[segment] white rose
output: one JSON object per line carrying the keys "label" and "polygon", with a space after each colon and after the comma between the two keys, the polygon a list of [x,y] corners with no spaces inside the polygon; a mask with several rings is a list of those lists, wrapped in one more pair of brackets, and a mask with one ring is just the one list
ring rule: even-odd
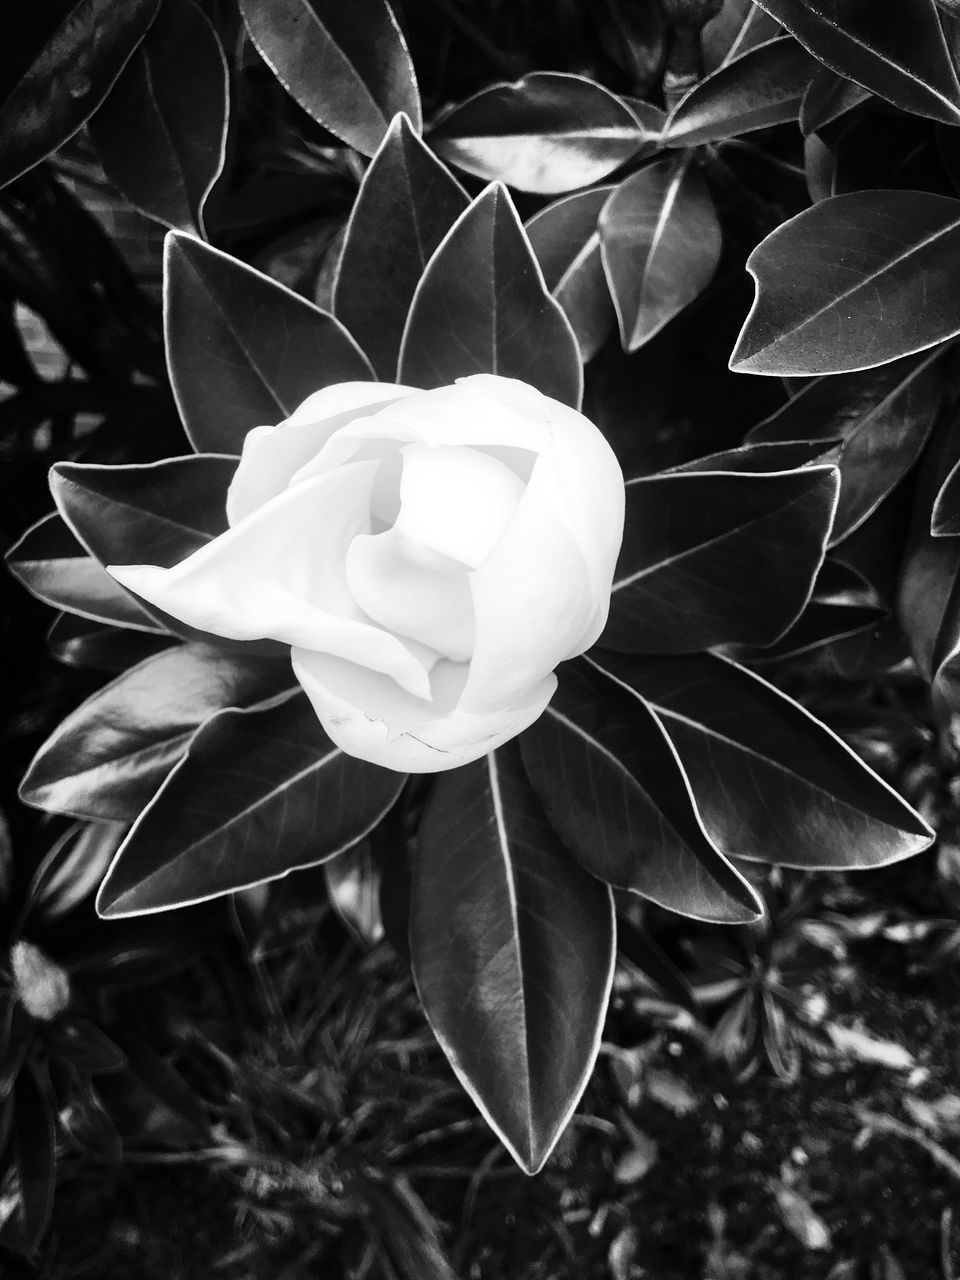
{"label": "white rose", "polygon": [[468,763],[523,731],[544,711],[556,687],[555,666],[591,647],[605,626],[624,517],[624,480],[615,456],[599,431],[581,414],[517,380],[478,374],[429,392],[383,383],[347,383],[320,389],[278,426],[250,430],[227,499],[228,530],[176,566],[109,566],[114,578],[142,598],[193,627],[236,640],[271,638],[291,645],[294,671],[333,742],[352,755],[399,771],[432,772]]}

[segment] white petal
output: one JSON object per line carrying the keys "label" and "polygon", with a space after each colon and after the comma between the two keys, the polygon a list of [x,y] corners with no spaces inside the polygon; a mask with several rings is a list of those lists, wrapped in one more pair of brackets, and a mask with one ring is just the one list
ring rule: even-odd
{"label": "white petal", "polygon": [[598,605],[588,566],[555,499],[557,479],[551,459],[541,456],[509,528],[487,561],[470,576],[475,612],[476,641],[469,679],[460,705],[478,713],[513,704],[563,660],[583,651],[585,633],[595,618]]}
{"label": "white petal", "polygon": [[159,608],[191,626],[236,640],[267,638],[350,657],[389,675],[414,694],[429,695],[429,668],[438,655],[408,644],[368,622],[353,600],[344,574],[347,549],[355,535],[370,532],[369,506],[376,465],[361,462],[287,490],[174,567],[140,566],[107,566],[117,581]]}
{"label": "white petal", "polygon": [[508,466],[485,453],[472,447],[436,446],[415,443],[403,446],[403,468],[400,480],[400,509],[395,526],[422,544],[475,569],[483,563],[504,532],[524,491],[524,484]]}
{"label": "white petal", "polygon": [[[540,716],[556,690],[556,678],[550,674],[513,706],[488,713],[470,714],[455,707],[444,714],[436,714],[449,699],[441,692],[434,707],[412,698],[402,705],[382,687],[387,683],[369,672],[345,670],[352,665],[295,649],[293,653],[293,669],[330,738],[348,754],[400,772],[425,773],[438,772],[472,762],[519,734]],[[456,664],[437,663],[439,675],[434,684],[443,684],[446,677],[454,687],[461,673],[448,671]],[[377,714],[378,709],[394,717],[391,724]],[[408,729],[399,728],[406,710]]]}
{"label": "white petal", "polygon": [[459,662],[470,659],[474,645],[473,603],[466,566],[416,542],[396,528],[374,535],[359,535],[353,539],[346,556],[346,576],[353,598],[369,617],[389,630],[421,642],[449,658]]}
{"label": "white petal", "polygon": [[322,388],[306,399],[291,416],[276,426],[258,426],[245,437],[240,463],[227,495],[227,513],[229,524],[235,524],[285,488],[294,474],[319,452],[333,433],[364,412],[390,405],[402,397],[416,394],[414,389],[392,384],[365,382],[346,382]]}

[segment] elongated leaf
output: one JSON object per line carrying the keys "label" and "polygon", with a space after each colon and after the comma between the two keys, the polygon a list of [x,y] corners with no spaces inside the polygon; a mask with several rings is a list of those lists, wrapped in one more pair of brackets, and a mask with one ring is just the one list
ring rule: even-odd
{"label": "elongated leaf", "polygon": [[217,33],[204,13],[190,0],[163,3],[154,23],[90,123],[90,133],[107,176],[133,206],[167,225],[200,234],[203,230],[202,211],[205,200],[223,167],[229,102],[228,66]]}
{"label": "elongated leaf", "polygon": [[957,462],[949,471],[941,484],[935,498],[931,515],[930,532],[935,537],[952,537],[960,534],[960,462]]}
{"label": "elongated leaf", "polygon": [[926,192],[869,190],[825,199],[781,225],[753,251],[746,263],[758,286],[756,299],[731,357],[730,367],[738,372],[804,376],[867,369],[928,348],[960,333],[960,294],[955,287],[953,268],[960,246],[960,201]]}
{"label": "elongated leaf", "polygon": [[186,754],[131,830],[101,886],[97,907],[101,915],[111,918],[139,915],[201,901],[285,875],[292,870],[322,862],[358,841],[378,822],[400,793],[405,776],[348,757],[327,739],[306,698],[299,695],[262,710],[221,710],[194,735]]}
{"label": "elongated leaf", "polygon": [[47,1229],[52,1211],[56,1176],[56,1156],[54,1102],[45,1070],[37,1063],[18,1073],[14,1092],[11,1141],[11,1161],[16,1201],[12,1213],[0,1226],[0,1244],[6,1244],[28,1258],[33,1258]]}
{"label": "elongated leaf", "polygon": [[804,94],[799,117],[801,130],[805,136],[823,128],[871,98],[870,92],[854,82],[836,74],[826,67],[820,66],[815,73]]}
{"label": "elongated leaf", "polygon": [[722,236],[712,198],[698,170],[686,158],[655,161],[634,174],[616,189],[602,210],[599,222],[602,261],[617,313],[624,350],[633,351],[641,347],[702,292],[712,279],[720,256]]}
{"label": "elongated leaf", "polygon": [[244,707],[274,695],[294,683],[288,666],[280,660],[239,658],[203,645],[193,644],[174,648],[147,659],[94,694],[59,725],[34,758],[20,788],[21,799],[39,808],[75,816],[133,822],[185,751],[193,733],[207,719],[225,707]]}
{"label": "elongated leaf", "polygon": [[310,393],[336,382],[373,379],[373,369],[341,322],[258,271],[193,238],[172,231],[166,239],[164,261],[164,317],[167,358],[173,391],[190,441],[199,452],[240,453],[247,431],[258,425],[272,425],[287,417]]}
{"label": "elongated leaf", "polygon": [[911,357],[867,371],[823,377],[812,381],[775,413],[752,429],[748,437],[751,442],[808,440],[843,441],[838,460],[841,478],[840,496],[831,538],[835,544],[861,525],[911,469],[925,446],[945,392],[941,348],[922,358]]}
{"label": "elongated leaf", "polygon": [[543,209],[526,224],[525,229],[544,276],[546,285],[563,309],[575,333],[585,362],[594,356],[616,323],[616,318],[602,265],[598,224],[599,213],[614,187],[600,186],[589,190],[569,195]]}
{"label": "elongated leaf", "polygon": [[733,472],[747,474],[768,474],[805,468],[812,463],[834,465],[839,455],[839,447],[832,441],[785,440],[775,442],[757,441],[697,458],[668,469],[660,474],[722,472]]}
{"label": "elongated leaf", "polygon": [[48,0],[45,4],[18,6],[16,15],[9,14],[4,58],[0,71],[0,186],[5,185],[47,157],[75,133],[101,103],[150,26],[157,11],[160,0],[130,0],[119,6],[112,0]]}
{"label": "elongated leaf", "polygon": [[406,116],[396,117],[365,175],[349,220],[333,290],[333,311],[362,345],[379,377],[389,381],[395,379],[401,339],[415,288],[434,250],[469,203],[469,198],[447,169],[420,140]]}
{"label": "elongated leaf", "polygon": [[525,769],[541,799],[551,823],[584,867],[600,880],[634,892],[680,914],[726,923],[742,923],[757,919],[763,907],[749,885],[706,835],[677,754],[653,711],[606,673],[575,663],[562,668],[559,688],[543,716],[521,736],[520,743]]}
{"label": "elongated leaf", "polygon": [[605,647],[632,653],[689,653],[728,643],[770,644],[785,632],[805,608],[824,555],[837,500],[840,479],[834,467],[813,466],[797,470],[762,473],[673,471],[628,482],[624,538],[614,578],[609,621],[600,642]]}
{"label": "elongated leaf", "polygon": [[312,117],[364,155],[374,155],[394,115],[405,111],[418,131],[422,121],[416,76],[404,38],[388,0],[353,0],[345,5],[335,0],[240,0],[240,9],[254,45],[285,88]]}
{"label": "elongated leaf", "polygon": [[89,619],[144,631],[157,631],[157,623],[105,571],[102,565],[92,557],[57,513],[51,513],[29,529],[7,554],[6,561],[11,572],[30,592],[45,603]]}
{"label": "elongated leaf", "polygon": [[960,124],[960,87],[934,0],[898,0],[898,4],[866,4],[859,0],[756,0],[825,65],[907,111],[950,124]]}
{"label": "elongated leaf", "polygon": [[460,1081],[521,1167],[530,1174],[540,1170],[573,1113],[594,1065],[613,972],[614,935],[611,891],[586,873],[561,845],[524,774],[516,746],[511,744],[483,760],[438,776],[422,822],[413,871],[410,938],[413,973],[427,1018]]}
{"label": "elongated leaf", "polygon": [[689,146],[738,136],[744,133],[797,119],[803,97],[818,65],[805,49],[790,37],[780,37],[750,49],[703,79],[683,98],[668,118],[661,140],[667,146]]}
{"label": "elongated leaf", "polygon": [[451,110],[429,133],[430,144],[445,159],[479,178],[501,181],[520,190],[544,194],[558,194],[594,184],[615,170],[652,138],[615,94],[584,76],[555,72],[535,72],[514,83],[492,85]]}
{"label": "elongated leaf", "polygon": [[711,655],[644,659],[594,651],[592,661],[624,682],[651,705],[673,741],[690,782],[704,826],[714,841],[727,855],[799,868],[865,868],[883,865],[908,857],[928,846],[934,836],[923,820],[834,734],[791,699],[755,675],[725,659]]}
{"label": "elongated leaf", "polygon": [[559,304],[551,297],[509,195],[503,187],[493,183],[469,206],[437,248],[415,292],[401,346],[398,380],[425,389],[446,385],[458,377],[476,373],[493,373],[526,381],[552,397],[578,408],[582,392],[582,369],[576,339]]}

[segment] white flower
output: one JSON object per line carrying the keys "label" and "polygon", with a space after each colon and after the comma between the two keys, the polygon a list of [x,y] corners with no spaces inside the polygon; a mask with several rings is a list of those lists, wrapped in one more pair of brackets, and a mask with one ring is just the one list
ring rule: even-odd
{"label": "white flower", "polygon": [[226,502],[230,529],[174,567],[109,566],[116,580],[155,606],[194,627],[233,639],[271,638],[291,645],[294,671],[331,739],[351,755],[400,771],[431,772],[470,762],[518,734],[544,711],[556,687],[555,666],[591,647],[604,627],[623,528],[624,488],[619,464],[600,432],[581,414],[517,380],[479,374],[430,392],[375,382],[330,385],[311,396],[282,424],[249,431]]}

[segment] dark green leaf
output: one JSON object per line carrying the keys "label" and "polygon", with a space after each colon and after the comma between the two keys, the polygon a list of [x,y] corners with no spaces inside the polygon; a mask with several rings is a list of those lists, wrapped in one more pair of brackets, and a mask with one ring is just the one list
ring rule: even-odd
{"label": "dark green leaf", "polygon": [[809,135],[838,119],[870,98],[870,92],[854,82],[836,74],[824,66],[819,66],[807,88],[800,110],[800,126],[804,135]]}
{"label": "dark green leaf", "polygon": [[709,72],[756,46],[772,39],[780,32],[779,24],[750,0],[723,0],[719,12],[706,23],[701,34],[701,44],[704,67]]}
{"label": "dark green leaf", "polygon": [[701,80],[680,102],[668,118],[661,141],[667,146],[690,146],[739,136],[744,133],[797,119],[804,94],[818,66],[803,47],[790,37],[780,37],[754,47]]}
{"label": "dark green leaf", "polygon": [[83,904],[96,890],[126,831],[126,824],[106,822],[74,823],[51,847],[32,876],[24,896],[23,919],[29,918],[31,928],[44,927],[62,930],[62,920]]}
{"label": "dark green leaf", "polygon": [[647,931],[635,924],[625,915],[619,914],[617,924],[617,945],[621,957],[653,983],[670,999],[696,1016],[699,1012],[697,999],[688,980]]}
{"label": "dark green leaf", "polygon": [[930,532],[935,537],[950,537],[960,535],[960,460],[949,471],[943,480],[934,500],[931,516]]}
{"label": "dark green leaf", "polygon": [[256,425],[272,425],[287,417],[310,393],[337,382],[373,379],[373,371],[357,344],[338,320],[253,268],[191,237],[171,232],[165,242],[165,339],[172,386],[189,439],[198,452],[240,453],[246,433]]}
{"label": "dark green leaf", "polygon": [[954,266],[960,247],[960,201],[926,192],[893,190],[856,192],[825,199],[776,228],[751,254],[746,265],[756,282],[757,296],[729,363],[735,371],[787,376],[804,376],[867,369],[928,348],[960,333],[960,294],[955,286]]}
{"label": "dark green leaf", "polygon": [[722,236],[712,198],[698,170],[686,158],[657,160],[625,180],[610,197],[600,214],[599,227],[602,261],[616,309],[624,350],[634,351],[646,343],[705,289],[713,276],[720,256]]}
{"label": "dark green leaf", "polygon": [[228,67],[217,33],[207,17],[192,0],[166,0],[147,35],[122,72],[109,95],[90,123],[90,134],[108,178],[134,207],[169,226],[202,233],[202,207],[224,163],[229,96]]}
{"label": "dark green leaf", "polygon": [[30,528],[7,554],[7,564],[14,576],[33,594],[45,603],[91,620],[149,632],[159,630],[155,620],[107,574],[102,565],[90,555],[57,513],[52,513]]}
{"label": "dark green leaf", "polygon": [[546,285],[563,309],[575,333],[585,362],[594,356],[616,323],[616,318],[602,265],[598,224],[599,213],[614,187],[602,186],[567,196],[541,210],[526,225],[525,229],[544,276]]}
{"label": "dark green leaf", "polygon": [[426,389],[447,385],[459,377],[477,373],[492,373],[527,381],[545,394],[578,408],[582,391],[582,369],[577,341],[559,304],[550,295],[510,197],[502,186],[490,185],[455,223],[432,257],[413,298],[400,352],[400,382]]}
{"label": "dark green leaf", "polygon": [[865,766],[842,741],[801,706],[757,676],[720,657],[709,655],[672,658],[636,658],[594,651],[593,659],[651,704],[673,742],[690,781],[700,815],[711,838],[728,856],[803,868],[849,869],[881,866],[910,856],[928,846],[934,836],[925,823],[890,787]]}
{"label": "dark green leaf", "polygon": [[544,715],[520,737],[524,765],[550,820],[568,848],[591,874],[617,888],[629,889],[679,914],[726,923],[743,923],[758,919],[763,906],[746,880],[731,865],[706,834],[677,754],[656,716],[643,701],[624,689],[607,673],[576,664],[563,666],[559,687]]}
{"label": "dark green leaf", "polygon": [[68,666],[116,674],[138,663],[170,646],[176,640],[173,636],[150,632],[128,630],[62,612],[47,631],[47,644],[51,657]]}
{"label": "dark green leaf", "polygon": [[944,387],[943,365],[938,362],[943,350],[937,349],[920,359],[911,357],[867,371],[823,377],[809,383],[775,413],[752,429],[748,437],[751,442],[814,440],[843,442],[838,461],[841,478],[840,496],[831,541],[838,542],[860,526],[912,468],[927,441],[941,403]]}
{"label": "dark green leaf", "polygon": [[484,760],[438,775],[423,819],[413,872],[410,942],[415,981],[428,1019],[457,1076],[521,1167],[530,1174],[539,1171],[562,1133],[586,1085],[596,1057],[613,973],[614,922],[610,890],[587,874],[558,841],[523,771],[516,747],[512,743]]}
{"label": "dark green leaf", "polygon": [[779,638],[794,622],[807,603],[825,551],[837,498],[840,477],[834,467],[814,466],[795,470],[759,473],[672,471],[627,482],[624,538],[614,578],[609,622],[599,642],[606,647],[633,653],[689,653],[727,643],[766,645]]}
{"label": "dark green leaf", "polygon": [[32,761],[19,791],[24,802],[49,811],[96,819],[133,822],[175,764],[182,757],[195,730],[210,717],[225,707],[245,707],[273,696],[294,682],[288,667],[282,661],[241,657],[199,643],[176,647],[149,658],[97,692],[63,720]]}
{"label": "dark green leaf", "polygon": [[148,29],[158,9],[159,0],[128,0],[119,6],[112,0],[48,0],[40,5],[18,6],[16,14],[7,14],[4,57],[0,66],[0,187],[39,163],[69,139],[99,106]]}
{"label": "dark green leaf", "polygon": [[558,194],[594,184],[632,157],[651,136],[615,94],[584,76],[555,72],[535,72],[514,83],[491,85],[447,113],[428,134],[431,146],[446,159],[479,178],[501,181],[520,190],[544,194]]}
{"label": "dark green leaf", "polygon": [[763,8],[786,27],[816,58],[838,74],[848,78],[907,111],[951,124],[960,124],[960,87],[934,0],[897,0],[897,4],[865,3],[861,0],[756,0]]}
{"label": "dark green leaf", "polygon": [[401,30],[387,0],[353,0],[346,5],[336,0],[240,0],[240,9],[254,45],[285,88],[312,117],[364,155],[373,156],[395,114],[406,112],[418,131],[421,125],[421,108],[414,68]]}
{"label": "dark green leaf", "polygon": [[396,117],[365,175],[351,213],[333,287],[333,311],[363,347],[379,377],[389,381],[395,379],[401,339],[415,288],[434,250],[469,203],[469,198],[446,168],[420,140],[405,115]]}
{"label": "dark green leaf", "polygon": [[13,1120],[10,1137],[10,1155],[16,1205],[0,1227],[0,1244],[7,1245],[28,1258],[33,1258],[46,1232],[52,1211],[56,1174],[56,1150],[54,1104],[46,1074],[37,1063],[18,1074],[13,1100]]}
{"label": "dark green leaf", "polygon": [[332,857],[365,836],[397,799],[405,776],[350,758],[329,742],[305,697],[297,696],[264,710],[222,710],[197,731],[185,755],[132,829],[101,887],[97,910],[109,918],[143,914],[200,901],[266,881]]}

